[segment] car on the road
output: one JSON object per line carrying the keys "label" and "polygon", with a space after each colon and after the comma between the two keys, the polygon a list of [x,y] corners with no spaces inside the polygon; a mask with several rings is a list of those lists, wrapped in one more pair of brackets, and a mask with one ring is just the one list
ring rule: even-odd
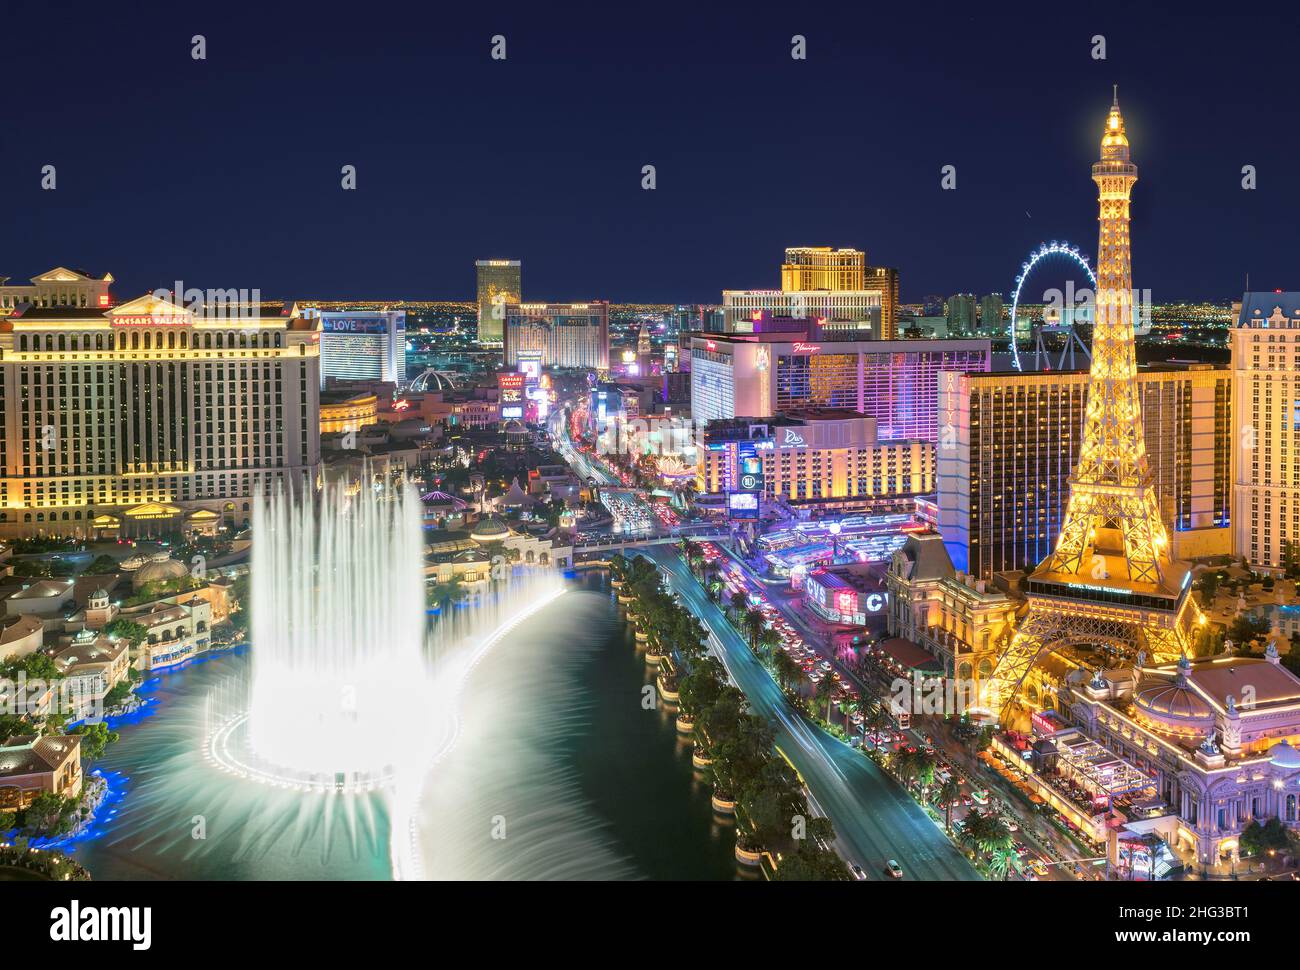
{"label": "car on the road", "polygon": [[987,790],[980,789],[972,792],[971,796],[975,802],[981,806],[985,806],[988,804],[989,796]]}
{"label": "car on the road", "polygon": [[1040,859],[1034,859],[1028,864],[1035,874],[1041,878],[1047,876],[1049,872],[1049,867]]}
{"label": "car on the road", "polygon": [[900,864],[894,858],[887,861],[885,868],[889,876],[893,878],[902,878],[903,874],[903,870]]}
{"label": "car on the road", "polygon": [[855,864],[850,867],[855,880],[864,881],[867,877],[865,872],[861,866]]}

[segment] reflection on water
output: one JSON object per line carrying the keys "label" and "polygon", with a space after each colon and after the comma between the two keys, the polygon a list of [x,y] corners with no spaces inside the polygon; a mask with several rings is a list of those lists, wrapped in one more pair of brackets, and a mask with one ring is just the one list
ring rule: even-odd
{"label": "reflection on water", "polygon": [[[424,870],[427,878],[637,878],[734,879],[731,828],[712,819],[707,786],[692,775],[689,743],[676,736],[671,711],[642,709],[642,688],[653,681],[598,574],[589,574],[569,593],[512,632],[474,671],[462,696],[460,741],[430,774],[418,818]],[[206,700],[213,691],[245,680],[250,662],[247,653],[214,656],[150,683],[148,715],[116,726],[123,737],[99,763],[122,793],[93,840],[80,842],[72,851],[97,879],[390,879],[389,821],[379,796],[312,796],[239,781],[204,762],[195,741],[205,730]]]}
{"label": "reflection on water", "polygon": [[77,844],[72,853],[98,879],[389,879],[388,825],[378,796],[327,797],[319,805],[300,793],[235,780],[204,762],[199,743],[206,729],[209,696],[244,681],[250,664],[247,652],[215,656],[158,678],[148,686],[148,715],[114,727],[122,734],[97,766],[111,773],[122,794],[115,815],[99,824],[99,837]]}

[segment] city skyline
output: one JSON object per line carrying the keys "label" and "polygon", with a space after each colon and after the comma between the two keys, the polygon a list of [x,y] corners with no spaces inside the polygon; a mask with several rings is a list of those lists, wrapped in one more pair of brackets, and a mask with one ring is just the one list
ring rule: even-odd
{"label": "city skyline", "polygon": [[[410,13],[410,30],[395,32],[379,17],[336,25],[269,20],[257,31],[235,13],[211,25],[162,26],[139,12],[85,12],[85,30],[11,53],[14,77],[41,68],[42,96],[17,99],[9,129],[22,132],[0,160],[7,210],[26,231],[20,248],[0,248],[0,266],[18,276],[69,260],[93,272],[120,271],[119,298],[130,298],[179,278],[203,287],[243,287],[282,299],[473,299],[476,258],[519,258],[528,265],[529,293],[547,300],[717,304],[722,290],[773,286],[772,263],[787,245],[829,245],[862,248],[871,264],[899,267],[904,303],[932,294],[1007,292],[1026,254],[1045,240],[1089,241],[1094,233],[1093,194],[1069,181],[1072,167],[1117,82],[1151,174],[1147,209],[1133,225],[1143,270],[1135,281],[1157,300],[1230,300],[1245,289],[1286,288],[1285,256],[1273,243],[1299,198],[1274,160],[1293,154],[1295,134],[1270,122],[1285,110],[1287,85],[1269,45],[1284,43],[1240,20],[1205,27],[1130,12],[1125,33],[1062,15],[878,23],[892,42],[872,46],[874,72],[865,77],[851,33],[813,15],[733,19],[699,14],[688,29],[630,22],[609,10],[558,30],[532,16]],[[1219,47],[1247,40],[1258,61],[1253,71],[1204,77],[1192,70]],[[1243,131],[1269,130],[1269,143],[1208,136],[1204,120],[1227,113]],[[76,101],[86,106],[75,126],[49,125],[44,105]],[[204,225],[203,232],[160,231],[143,213]],[[24,8],[11,16],[17,32],[40,32],[40,13]],[[71,253],[61,224],[74,213],[88,231]],[[358,71],[356,57],[380,49],[385,71]],[[569,139],[576,117],[596,123],[597,139]],[[1166,38],[1159,47],[1135,46],[1143,27]],[[341,189],[341,167],[356,165],[356,192]],[[206,60],[191,58],[191,35],[206,37]],[[492,61],[490,38],[505,37],[507,59]],[[1242,189],[1242,166],[1256,166],[1258,188]],[[790,57],[795,34],[806,38],[807,60]],[[656,189],[642,189],[642,166],[655,165]],[[955,166],[956,190],[940,188],[945,165]],[[130,148],[85,155],[87,141]],[[55,165],[56,190],[41,189],[45,165]],[[1105,60],[1093,59],[1097,35],[1108,42]],[[441,95],[469,87],[473,100]],[[152,84],[159,68],[175,83]]]}
{"label": "city skyline", "polygon": [[[905,938],[947,914],[945,891],[913,907],[908,883],[984,885],[1030,943],[1253,942],[1285,930],[1273,882],[1300,881],[1300,291],[1283,220],[1295,208],[1292,32],[1263,16],[1165,17],[1131,8],[952,14],[940,8],[573,8],[153,9],[19,9],[4,19],[11,94],[1,168],[0,281],[0,883],[24,883],[5,914],[26,963],[45,944],[102,942],[180,954],[205,944],[206,883],[244,885],[247,932],[215,932],[216,945],[310,954],[287,925],[312,926],[320,884],[352,909],[324,941],[419,932],[400,908],[428,903],[395,883],[666,883],[848,882]],[[760,940],[787,927],[716,913],[708,890],[693,910],[719,939]],[[1035,919],[1050,893],[1064,916]]]}

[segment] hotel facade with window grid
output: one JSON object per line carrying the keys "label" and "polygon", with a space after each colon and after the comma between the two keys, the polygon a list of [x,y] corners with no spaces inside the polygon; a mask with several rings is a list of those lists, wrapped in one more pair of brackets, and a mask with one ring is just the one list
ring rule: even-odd
{"label": "hotel facade with window grid", "polygon": [[795,409],[764,421],[739,418],[734,421],[713,423],[705,432],[705,447],[697,449],[697,490],[714,494],[740,490],[740,450],[752,451],[762,470],[764,499],[769,502],[779,498],[795,506],[807,504],[821,508],[876,512],[911,511],[913,496],[932,493],[935,486],[935,450],[932,441],[882,441],[877,438],[877,419],[846,410],[829,408]]}
{"label": "hotel facade with window grid", "polygon": [[57,267],[32,279],[29,284],[11,284],[8,278],[0,277],[0,317],[7,316],[23,303],[37,307],[107,307],[111,300],[109,288],[114,278],[109,274],[97,277],[82,271]]}
{"label": "hotel facade with window grid", "polygon": [[826,341],[815,344],[794,333],[698,335],[690,337],[692,417],[699,422],[743,417],[765,418],[793,408],[820,407],[846,408],[876,418],[878,439],[936,441],[939,371],[987,371],[991,362],[989,340]]}
{"label": "hotel facade with window grid", "polygon": [[753,323],[768,318],[819,319],[831,329],[854,330],[860,322],[869,322],[874,338],[892,340],[896,338],[899,294],[899,274],[896,268],[868,266],[862,250],[822,247],[789,247],[781,266],[781,290],[724,290],[724,330],[728,332],[752,332],[758,328]]}
{"label": "hotel facade with window grid", "polygon": [[325,387],[329,378],[357,381],[382,381],[402,385],[406,379],[405,351],[406,347],[406,323],[404,311],[324,311],[308,308],[303,311],[304,316],[321,321],[319,348],[321,387]]}
{"label": "hotel facade with window grid", "polygon": [[1281,567],[1292,547],[1300,544],[1300,292],[1248,292],[1234,308],[1235,324],[1231,331],[1232,407],[1237,419],[1234,434],[1233,509],[1236,553],[1257,566]]}
{"label": "hotel facade with window grid", "polygon": [[90,538],[159,533],[176,529],[245,525],[254,491],[279,479],[292,489],[314,483],[320,474],[318,324],[298,317],[291,308],[246,308],[247,315],[205,316],[151,295],[115,307],[21,306],[0,320],[0,398],[3,402],[3,433],[0,437],[0,536],[66,535]]}
{"label": "hotel facade with window grid", "polygon": [[[939,376],[938,500],[940,529],[954,567],[981,579],[1042,561],[1054,548],[1065,509],[1068,481],[1078,460],[1086,399],[1088,372],[963,374],[949,371]],[[1144,369],[1137,374],[1145,441],[1161,513],[1179,559],[1232,553],[1231,504],[1230,371],[1205,364]]]}
{"label": "hotel facade with window grid", "polygon": [[512,304],[505,307],[505,328],[504,361],[507,368],[518,367],[521,352],[537,351],[541,353],[541,366],[609,371],[609,305],[607,300],[581,304]]}

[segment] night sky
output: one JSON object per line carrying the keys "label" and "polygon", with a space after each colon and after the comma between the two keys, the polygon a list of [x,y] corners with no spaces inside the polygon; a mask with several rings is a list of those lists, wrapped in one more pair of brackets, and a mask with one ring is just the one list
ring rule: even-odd
{"label": "night sky", "polygon": [[[862,247],[870,262],[900,267],[904,301],[959,291],[1008,291],[1023,259],[1042,240],[1067,239],[1096,255],[1096,192],[1089,175],[1115,82],[1141,177],[1134,191],[1134,281],[1156,300],[1239,298],[1248,272],[1253,289],[1300,288],[1295,224],[1300,202],[1296,19],[1253,18],[1239,3],[1228,20],[1140,13],[1121,3],[1109,14],[1036,9],[1020,16],[945,14],[929,4],[790,4],[769,13],[752,4],[706,13],[703,5],[502,3],[304,5],[300,14],[214,3],[168,6],[18,2],[2,18],[3,119],[0,123],[0,275],[22,281],[57,264],[116,274],[119,300],[182,279],[187,286],[260,288],[268,298],[472,300],[475,258],[521,258],[526,299],[719,303],[722,288],[779,287],[778,263],[787,244]],[[358,191],[340,189],[341,165],[357,165]],[[957,191],[940,190],[940,166],[957,166]],[[505,34],[508,60],[490,60],[490,37]],[[57,166],[57,191],[40,190],[41,166]],[[657,190],[641,190],[641,165],[657,166]],[[208,60],[191,59],[190,37],[207,36]],[[794,33],[807,36],[808,60],[790,59]],[[1241,167],[1257,166],[1258,190],[1243,192]],[[1092,35],[1106,36],[1107,60],[1091,59]]]}

